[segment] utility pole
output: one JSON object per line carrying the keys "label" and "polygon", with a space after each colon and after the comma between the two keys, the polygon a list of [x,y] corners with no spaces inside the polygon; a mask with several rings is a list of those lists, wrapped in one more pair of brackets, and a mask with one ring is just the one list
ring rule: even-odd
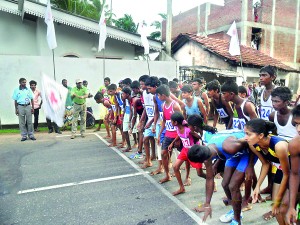
{"label": "utility pole", "polygon": [[172,30],[172,0],[167,0],[167,18],[166,35],[166,50],[168,55],[171,56],[171,46]]}

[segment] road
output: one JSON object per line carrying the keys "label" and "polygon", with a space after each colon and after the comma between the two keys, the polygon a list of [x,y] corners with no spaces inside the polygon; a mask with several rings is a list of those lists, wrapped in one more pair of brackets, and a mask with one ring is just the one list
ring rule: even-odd
{"label": "road", "polygon": [[[156,166],[156,161],[153,168],[140,169],[137,163],[138,159],[132,160],[127,157],[132,153],[121,153],[118,149],[107,147],[107,143],[102,139],[104,132],[88,133],[86,138],[77,137],[73,140],[70,139],[70,132],[65,132],[61,135],[42,133],[36,133],[37,141],[28,140],[20,143],[20,135],[0,135],[0,224],[77,224],[138,225],[157,224],[162,225],[175,224],[201,224],[201,215],[191,210],[205,199],[205,180],[197,177],[195,170],[191,169],[192,185],[186,188],[187,193],[174,197],[170,194],[178,188],[176,179],[162,185],[157,182],[163,175],[150,176],[149,172]],[[225,207],[221,200],[224,195],[221,185],[221,180],[217,180],[218,192],[214,194],[212,201],[213,211],[213,218],[208,220],[207,224],[220,225],[219,216],[229,211],[231,207]],[[266,223],[260,216],[269,210],[270,203],[255,204],[252,210],[244,213],[243,224],[277,224],[275,220]],[[184,176],[184,169],[181,176]]]}

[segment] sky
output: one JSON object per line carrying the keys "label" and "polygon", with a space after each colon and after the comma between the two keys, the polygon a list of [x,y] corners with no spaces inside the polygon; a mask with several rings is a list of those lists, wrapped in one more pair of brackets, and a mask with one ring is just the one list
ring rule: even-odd
{"label": "sky", "polygon": [[[149,27],[152,22],[157,20],[160,21],[163,19],[157,14],[162,13],[167,14],[167,0],[106,0],[106,1],[109,6],[112,1],[112,10],[117,18],[123,17],[124,13],[131,15],[135,23],[140,23],[144,20]],[[172,0],[172,6],[173,4],[172,11],[174,16],[180,14],[178,13],[183,12],[193,8],[206,2],[213,2],[217,4],[221,4],[224,3],[224,0]]]}

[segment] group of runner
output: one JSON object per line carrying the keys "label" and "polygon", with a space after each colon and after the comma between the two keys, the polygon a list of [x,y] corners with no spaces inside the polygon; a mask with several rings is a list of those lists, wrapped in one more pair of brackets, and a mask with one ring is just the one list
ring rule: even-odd
{"label": "group of runner", "polygon": [[[179,151],[177,158],[173,165],[174,174],[180,187],[172,195],[184,194],[186,185],[191,185],[190,172],[190,166],[195,168],[199,177],[206,179],[206,199],[204,204],[196,207],[195,211],[204,212],[203,221],[212,213],[211,202],[212,195],[215,190],[214,178],[218,173],[223,176],[222,185],[226,196],[223,200],[224,204],[232,206],[232,210],[220,217],[221,222],[227,222],[231,225],[242,224],[242,211],[251,210],[253,203],[264,201],[260,194],[270,193],[272,202],[272,210],[262,215],[266,221],[275,216],[279,224],[300,224],[296,209],[299,199],[300,148],[298,144],[300,139],[300,106],[295,106],[293,110],[288,107],[293,95],[288,87],[276,87],[273,83],[276,78],[275,69],[269,65],[261,69],[259,74],[260,82],[263,87],[256,95],[253,102],[253,96],[242,98],[239,92],[239,86],[231,79],[221,86],[217,79],[206,84],[203,79],[196,79],[191,82],[180,87],[177,80],[169,81],[165,78],[158,78],[154,76],[142,75],[137,82],[127,78],[120,82],[119,87],[106,81],[110,78],[105,78],[106,85],[101,88],[94,98],[97,103],[101,103],[102,120],[107,127],[107,139],[111,142],[111,146],[117,146],[116,139],[116,129],[120,130],[122,138],[119,148],[124,148],[122,152],[129,152],[137,146],[138,151],[129,158],[141,158],[141,168],[153,167],[152,161],[158,159],[158,166],[150,175],[164,173],[164,177],[158,181],[164,183],[171,180],[170,163],[171,156]],[[207,123],[210,106],[208,98],[210,98],[215,114],[213,126],[208,126]],[[218,131],[215,127],[219,118],[224,122],[226,130]],[[257,179],[254,169],[259,158],[262,165],[260,174]],[[180,167],[185,162],[186,172],[185,181],[181,179]],[[261,185],[268,175],[268,187],[261,191]],[[133,134],[135,145],[131,147],[129,135]],[[240,190],[243,184],[245,188],[243,197]]]}

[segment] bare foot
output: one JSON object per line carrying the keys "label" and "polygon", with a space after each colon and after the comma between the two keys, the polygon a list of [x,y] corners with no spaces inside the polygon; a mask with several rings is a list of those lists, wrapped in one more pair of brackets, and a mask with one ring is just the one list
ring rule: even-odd
{"label": "bare foot", "polygon": [[168,176],[164,178],[159,181],[160,184],[162,184],[166,182],[173,180],[172,179],[172,178]]}
{"label": "bare foot", "polygon": [[118,145],[116,144],[110,143],[112,144],[108,145],[108,147],[114,147]]}
{"label": "bare foot", "polygon": [[149,167],[152,167],[152,163],[146,163],[146,162],[139,168],[144,169],[145,169]]}
{"label": "bare foot", "polygon": [[264,216],[262,216],[264,220],[268,221],[272,219],[274,217],[272,213],[272,211],[270,211],[264,214],[262,215]]}
{"label": "bare foot", "polygon": [[102,137],[105,139],[110,139],[111,138],[110,134],[109,136]]}
{"label": "bare foot", "polygon": [[159,168],[156,170],[151,172],[150,175],[152,176],[163,173],[164,171],[164,169],[160,168]]}
{"label": "bare foot", "polygon": [[217,192],[217,184],[215,180],[214,183],[214,192]]}
{"label": "bare foot", "polygon": [[132,152],[132,149],[131,148],[127,148],[124,150],[121,151],[123,152]]}
{"label": "bare foot", "polygon": [[243,212],[248,211],[252,209],[252,205],[250,204],[243,205],[242,203],[242,210],[241,211]]}
{"label": "bare foot", "polygon": [[265,200],[260,202],[271,201],[272,200],[272,196],[270,195],[268,196],[264,199],[262,200]]}
{"label": "bare foot", "polygon": [[128,146],[125,145],[119,145],[118,148],[124,148]]}
{"label": "bare foot", "polygon": [[108,143],[112,143],[113,142],[112,139],[108,139],[107,141]]}
{"label": "bare foot", "polygon": [[138,144],[135,144],[131,147],[134,148],[138,148]]}
{"label": "bare foot", "polygon": [[205,210],[204,206],[202,205],[200,206],[198,206],[194,208],[194,211],[199,212],[204,212]]}
{"label": "bare foot", "polygon": [[221,179],[222,177],[220,173],[217,173],[215,176],[216,179]]}
{"label": "bare foot", "polygon": [[151,159],[151,161],[156,161],[157,159],[157,157],[156,156],[152,156]]}
{"label": "bare foot", "polygon": [[185,193],[185,189],[183,188],[182,190],[181,188],[179,189],[171,194],[173,194],[173,196],[174,196],[184,193]]}
{"label": "bare foot", "polygon": [[145,160],[140,160],[142,161],[138,161],[138,164],[144,164],[145,162]]}
{"label": "bare foot", "polygon": [[260,194],[271,194],[272,190],[268,185],[267,187],[260,191]]}
{"label": "bare foot", "polygon": [[192,183],[192,181],[190,177],[186,179],[184,183],[184,186],[190,186]]}

